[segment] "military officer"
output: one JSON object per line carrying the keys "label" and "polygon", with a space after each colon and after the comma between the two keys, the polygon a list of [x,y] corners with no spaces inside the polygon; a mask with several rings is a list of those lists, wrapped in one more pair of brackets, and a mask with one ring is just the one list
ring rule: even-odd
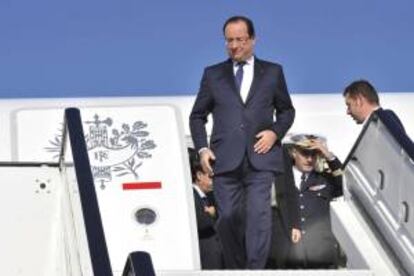
{"label": "military officer", "polygon": [[[342,173],[341,169],[342,165],[336,156],[329,151],[326,144],[326,140],[315,135],[300,134],[289,137],[284,145],[285,153],[285,172],[281,177],[285,183],[285,187],[293,187],[298,196],[299,211],[296,218],[287,217],[286,213],[282,212],[282,221],[298,221],[301,232],[301,240],[297,243],[286,243],[287,247],[284,266],[287,268],[333,268],[337,267],[338,259],[338,244],[332,232],[331,227],[329,203],[333,199],[342,195]],[[278,200],[283,204],[284,197],[279,195]],[[292,212],[288,215],[292,216]]]}

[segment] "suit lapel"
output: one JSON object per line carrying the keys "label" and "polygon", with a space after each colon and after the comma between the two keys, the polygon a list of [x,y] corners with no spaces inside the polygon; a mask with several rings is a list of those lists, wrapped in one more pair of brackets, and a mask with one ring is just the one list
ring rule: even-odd
{"label": "suit lapel", "polygon": [[231,59],[230,59],[224,64],[223,71],[223,76],[224,76],[223,80],[227,85],[230,89],[233,94],[239,99],[240,103],[242,103],[243,105],[241,97],[236,85],[234,76],[233,67],[233,63]]}
{"label": "suit lapel", "polygon": [[247,105],[248,103],[252,98],[258,92],[262,77],[263,77],[264,71],[263,65],[261,61],[255,57],[254,68],[253,80],[245,103]]}
{"label": "suit lapel", "polygon": [[224,80],[228,85],[239,100],[242,105],[247,105],[249,101],[253,98],[255,94],[257,94],[260,87],[260,84],[264,74],[264,68],[261,60],[255,57],[254,72],[252,83],[245,103],[243,103],[240,93],[237,88],[235,81],[233,67],[233,63],[231,59],[226,62],[223,69],[224,73]]}
{"label": "suit lapel", "polygon": [[196,206],[202,206],[202,199],[199,194],[193,186],[193,192],[195,200],[195,202]]}

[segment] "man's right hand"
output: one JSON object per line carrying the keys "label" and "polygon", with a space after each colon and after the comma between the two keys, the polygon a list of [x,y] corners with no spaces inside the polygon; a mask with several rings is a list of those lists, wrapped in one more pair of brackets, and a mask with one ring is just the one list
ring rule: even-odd
{"label": "man's right hand", "polygon": [[300,230],[296,228],[292,228],[291,235],[291,241],[294,243],[298,243],[300,241],[301,237],[301,232]]}
{"label": "man's right hand", "polygon": [[200,163],[204,172],[209,174],[211,176],[215,175],[214,174],[211,164],[215,159],[215,155],[214,154],[210,149],[206,148],[204,149],[202,149],[199,154],[200,156]]}
{"label": "man's right hand", "polygon": [[215,218],[216,216],[216,210],[214,206],[208,206],[204,207],[204,210],[210,217]]}

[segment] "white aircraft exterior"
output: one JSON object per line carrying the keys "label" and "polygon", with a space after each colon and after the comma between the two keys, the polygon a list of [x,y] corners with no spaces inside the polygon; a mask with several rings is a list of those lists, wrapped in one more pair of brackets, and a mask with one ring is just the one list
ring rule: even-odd
{"label": "white aircraft exterior", "polygon": [[[19,168],[18,163],[52,163],[57,161],[62,141],[61,133],[65,107],[75,107],[80,109],[89,153],[108,251],[114,275],[121,275],[128,253],[135,250],[145,250],[151,253],[156,271],[161,275],[182,275],[183,271],[196,274],[215,275],[200,271],[189,170],[186,157],[186,147],[192,144],[188,125],[188,117],[196,96],[168,96],[162,97],[51,98],[43,99],[10,99],[0,100],[0,140],[2,147],[0,151],[0,162],[16,164],[0,168],[3,183],[0,199],[0,217],[5,223],[0,230],[0,275],[93,275],[91,266],[87,260],[89,252],[82,230],[82,213],[76,200],[77,188],[73,185],[75,176],[68,172],[62,179],[62,171],[45,167],[26,169]],[[329,148],[342,160],[346,159],[362,129],[347,115],[343,97],[339,94],[293,94],[292,98],[296,111],[295,123],[288,133],[314,133],[327,138]],[[364,265],[351,267],[337,272],[346,275],[384,275],[381,271],[393,275],[405,274],[387,255],[378,242],[373,237],[367,255],[378,255],[373,263],[384,263],[378,266]],[[381,93],[381,107],[395,111],[404,125],[409,136],[414,138],[414,93]],[[154,210],[155,222],[152,226],[138,225],[136,216],[138,211]],[[342,218],[334,221],[359,223],[362,219]],[[365,243],[360,239],[365,233],[359,232],[360,236],[352,237],[352,243]],[[306,272],[317,275],[332,275],[332,271]],[[255,272],[239,272],[232,275],[251,275]],[[267,271],[273,275],[283,275],[283,271]],[[365,230],[366,226],[355,225],[355,229]],[[343,227],[337,233],[352,231]],[[338,217],[345,212],[338,206]],[[138,190],[145,186],[146,191],[139,194]],[[301,270],[291,274],[300,276]]]}
{"label": "white aircraft exterior", "polygon": [[[130,106],[146,104],[153,105],[171,105],[177,107],[180,111],[185,134],[187,139],[191,143],[188,119],[194,100],[195,96],[159,96],[155,97],[128,97],[62,98],[8,99],[0,100],[0,123],[3,129],[0,133],[0,140],[5,150],[0,151],[0,161],[15,161],[13,150],[14,136],[13,115],[20,110],[29,109],[44,109],[74,107],[95,107]],[[317,133],[327,137],[329,145],[334,152],[343,160],[347,155],[362,127],[356,125],[351,118],[347,115],[342,95],[338,94],[292,94],[292,100],[296,110],[295,122],[290,130],[291,133],[302,132]],[[414,123],[412,123],[414,111],[412,105],[414,98],[414,93],[381,93],[381,106],[391,109],[397,113],[404,125],[410,137],[414,137]],[[42,122],[33,122],[37,124],[42,124]]]}

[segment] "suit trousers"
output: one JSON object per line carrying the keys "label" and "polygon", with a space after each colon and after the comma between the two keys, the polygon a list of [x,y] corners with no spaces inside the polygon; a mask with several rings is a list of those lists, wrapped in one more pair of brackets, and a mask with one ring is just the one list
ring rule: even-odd
{"label": "suit trousers", "polygon": [[261,269],[265,268],[267,258],[270,250],[271,240],[271,186],[274,180],[274,172],[270,171],[259,171],[252,167],[246,156],[239,167],[232,171],[220,174],[214,176],[214,192],[219,214],[217,225],[218,234],[222,243],[225,263],[225,268],[230,269]]}

